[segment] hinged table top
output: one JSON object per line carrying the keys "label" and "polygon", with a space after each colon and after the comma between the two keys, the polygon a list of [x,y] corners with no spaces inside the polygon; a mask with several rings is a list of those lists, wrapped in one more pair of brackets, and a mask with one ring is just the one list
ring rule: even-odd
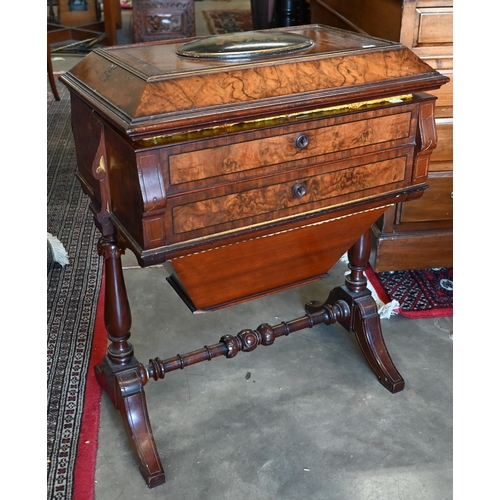
{"label": "hinged table top", "polygon": [[237,59],[187,58],[177,53],[182,46],[193,39],[154,42],[96,49],[71,70],[61,77],[62,81],[103,117],[134,140],[174,130],[181,132],[251,119],[257,119],[283,113],[310,110],[340,104],[374,99],[439,88],[447,79],[417,57],[412,51],[400,44],[321,25],[309,25],[247,33],[243,36],[266,33],[272,38],[275,33],[289,33],[304,36],[312,40],[311,47],[287,53]]}

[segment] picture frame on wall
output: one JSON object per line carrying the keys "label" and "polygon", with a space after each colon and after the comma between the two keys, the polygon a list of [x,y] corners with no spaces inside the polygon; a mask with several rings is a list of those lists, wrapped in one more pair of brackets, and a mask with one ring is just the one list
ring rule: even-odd
{"label": "picture frame on wall", "polygon": [[98,0],[57,0],[58,16],[59,24],[67,26],[76,26],[99,21],[100,17],[100,10],[98,4]]}

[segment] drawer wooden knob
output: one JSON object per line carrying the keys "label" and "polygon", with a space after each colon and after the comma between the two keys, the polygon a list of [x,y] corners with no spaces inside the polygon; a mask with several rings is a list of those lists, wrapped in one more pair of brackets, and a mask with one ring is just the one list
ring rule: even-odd
{"label": "drawer wooden knob", "polygon": [[299,149],[303,149],[307,147],[309,143],[309,137],[306,135],[308,134],[300,134],[296,137],[295,142],[295,146]]}
{"label": "drawer wooden knob", "polygon": [[304,183],[298,183],[294,185],[292,189],[292,193],[295,198],[299,198],[303,197],[306,193],[307,191],[306,184]]}

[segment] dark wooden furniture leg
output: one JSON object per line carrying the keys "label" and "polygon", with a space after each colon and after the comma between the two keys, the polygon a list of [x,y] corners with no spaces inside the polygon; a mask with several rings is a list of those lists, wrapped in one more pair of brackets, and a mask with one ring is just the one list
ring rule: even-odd
{"label": "dark wooden furniture leg", "polygon": [[364,274],[368,261],[370,250],[370,231],[368,230],[348,251],[350,274],[346,277],[345,286],[335,287],[324,304],[314,301],[306,304],[306,312],[311,313],[320,310],[326,304],[332,304],[341,299],[348,304],[351,313],[347,319],[339,321],[347,330],[354,333],[358,343],[368,363],[381,383],[385,387],[393,394],[404,390],[404,380],[396,368],[390,356],[383,338],[380,321],[376,304],[367,285],[367,280]]}
{"label": "dark wooden furniture leg", "polygon": [[53,73],[53,69],[51,55],[50,45],[47,41],[47,68],[48,76],[52,92],[56,101],[59,101],[60,99],[56,85],[55,78]]}
{"label": "dark wooden furniture leg", "polygon": [[130,339],[131,314],[125,287],[121,262],[122,249],[117,246],[114,236],[103,236],[99,243],[99,252],[105,263],[105,323],[110,343],[102,364],[96,367],[95,372],[99,384],[108,394],[115,407],[119,410],[133,451],[136,456],[141,472],[149,488],[165,483],[165,476],[152,432],[143,388],[148,380],[148,375],[143,365],[136,360]]}

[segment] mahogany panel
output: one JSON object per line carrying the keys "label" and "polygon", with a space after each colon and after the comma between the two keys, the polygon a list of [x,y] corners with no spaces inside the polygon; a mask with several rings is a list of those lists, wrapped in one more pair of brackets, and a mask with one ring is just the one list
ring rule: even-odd
{"label": "mahogany panel", "polygon": [[71,106],[72,110],[71,119],[71,124],[75,145],[77,161],[77,175],[85,192],[97,206],[101,205],[99,182],[94,176],[92,172],[92,165],[99,142],[100,134],[99,122],[92,120],[92,110],[79,98],[75,95],[71,93]]}
{"label": "mahogany panel", "polygon": [[183,298],[192,310],[217,309],[293,286],[297,286],[324,277],[349,246],[355,242],[364,231],[360,229],[373,223],[387,207],[347,214],[336,215],[265,235],[209,248],[205,250],[188,254],[168,261],[172,268],[172,277],[177,282],[173,284],[182,286],[184,294]]}

